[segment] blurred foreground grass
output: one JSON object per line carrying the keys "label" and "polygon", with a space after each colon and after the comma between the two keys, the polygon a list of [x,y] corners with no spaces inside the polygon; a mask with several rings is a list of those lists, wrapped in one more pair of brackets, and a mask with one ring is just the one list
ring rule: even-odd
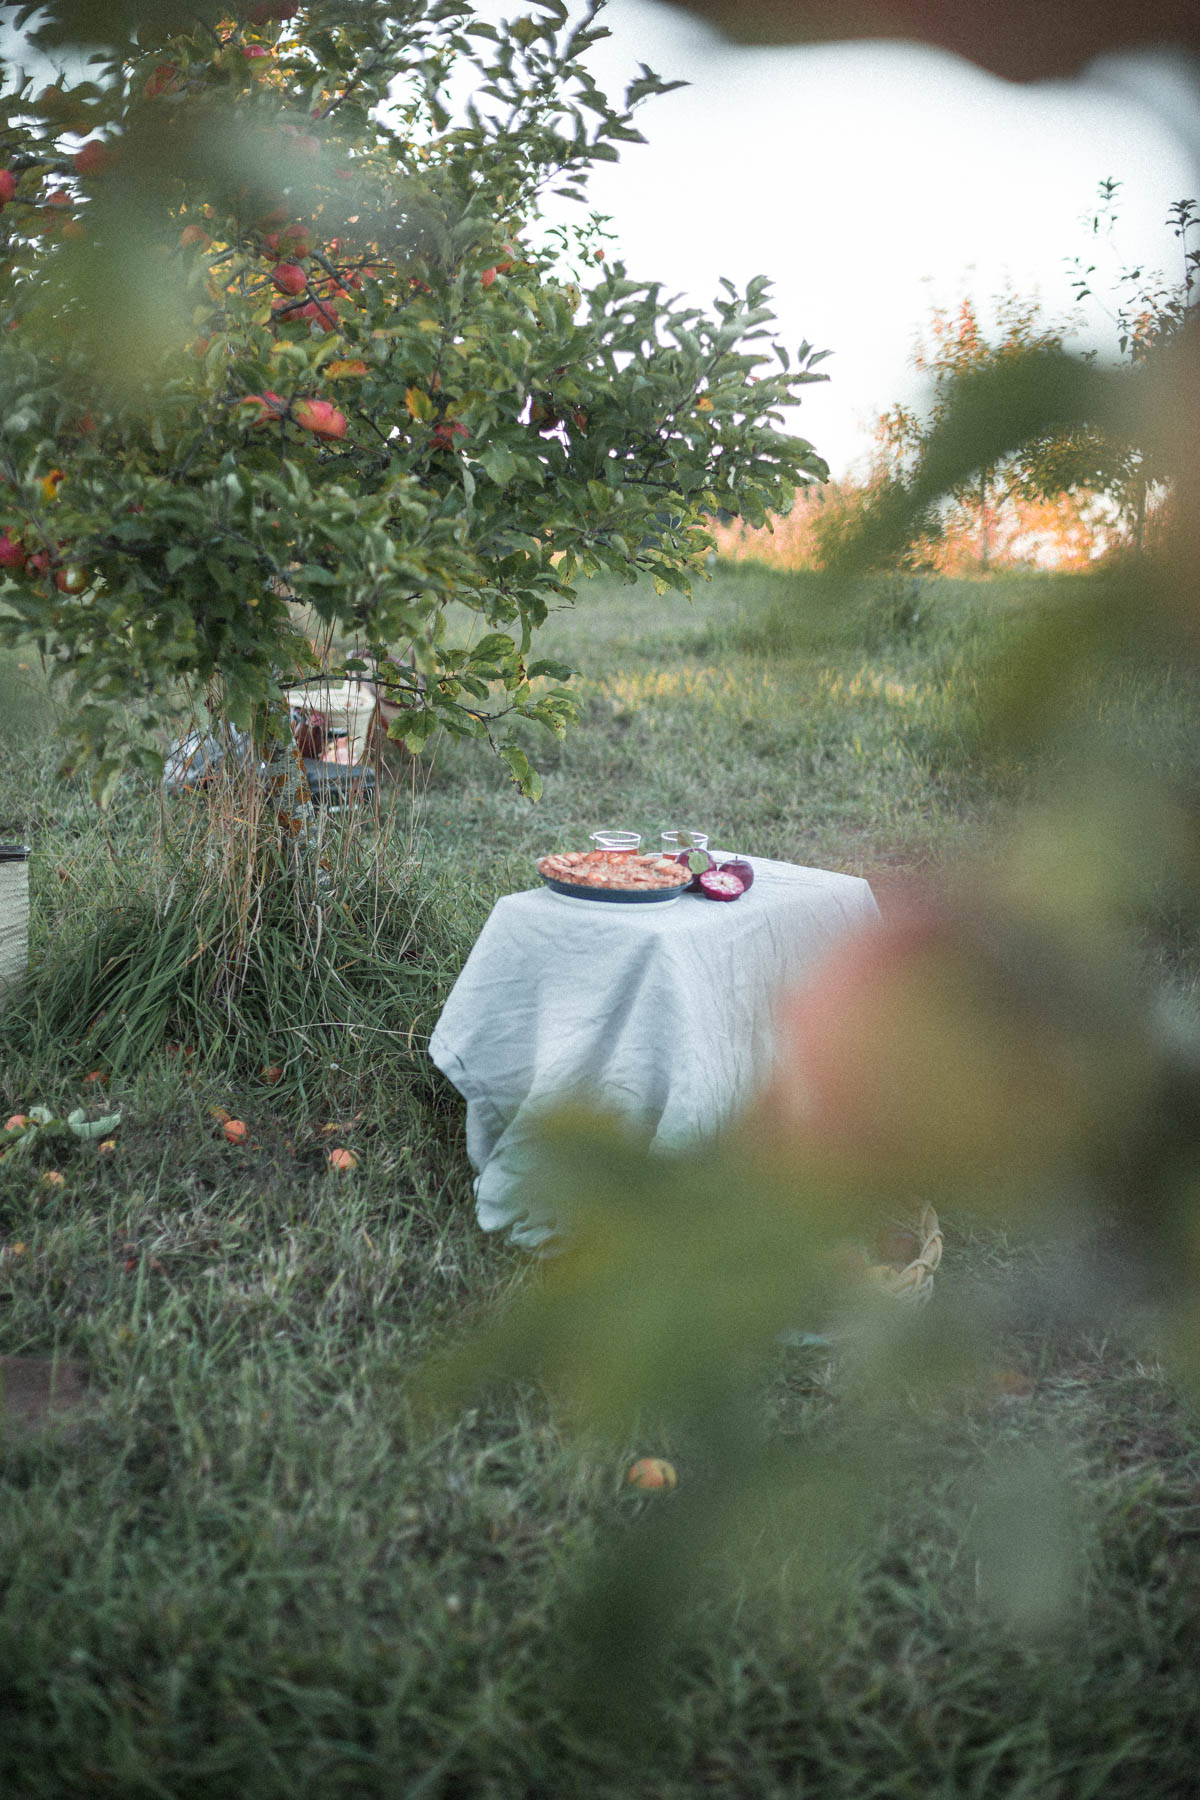
{"label": "blurred foreground grass", "polygon": [[[782,1507],[775,1541],[747,1547],[729,1514],[726,1554],[747,1557],[741,1592],[716,1577],[722,1547],[708,1541],[683,1575],[687,1603],[657,1644],[655,1615],[597,1622],[664,1653],[666,1687],[635,1741],[569,1709],[571,1662],[587,1665],[588,1551],[654,1571],[661,1520],[714,1482],[703,1443],[630,1434],[629,1452],[673,1455],[681,1488],[665,1500],[621,1493],[621,1456],[569,1437],[532,1383],[518,1384],[433,1426],[413,1416],[419,1371],[542,1277],[474,1227],[458,1100],[422,1057],[422,1039],[496,896],[531,883],[531,856],[604,824],[699,827],[730,847],[868,874],[879,887],[1003,836],[1010,803],[1055,786],[1053,743],[1040,763],[979,748],[980,675],[1030,614],[1087,596],[1074,582],[876,583],[812,626],[819,590],[747,569],[720,573],[690,607],[640,591],[593,589],[546,636],[585,671],[581,728],[551,753],[543,802],[531,809],[478,753],[443,745],[427,780],[400,768],[385,832],[333,834],[338,885],[319,946],[295,945],[285,916],[258,921],[256,970],[238,1001],[193,985],[190,1013],[144,1007],[107,1086],[82,1080],[114,1042],[83,1002],[103,991],[145,994],[202,946],[192,901],[205,890],[178,807],[163,826],[157,797],[129,789],[102,825],[82,789],[54,783],[36,671],[0,666],[0,837],[32,837],[35,971],[29,1010],[0,1041],[0,1106],[122,1111],[114,1151],[76,1142],[0,1163],[0,1351],[69,1357],[89,1370],[96,1405],[63,1432],[3,1437],[0,1513],[0,1787],[12,1794],[566,1796],[1066,1796],[1183,1795],[1194,1784],[1200,1432],[1136,1326],[1040,1300],[1054,1276],[1046,1247],[952,1216],[937,1309],[991,1311],[995,1360],[978,1384],[921,1409],[897,1392],[877,1431],[883,1503],[854,1538],[838,1536],[839,1490],[809,1486],[807,1520]],[[811,1474],[848,1434],[854,1359],[803,1344],[775,1350],[760,1386],[763,1454]],[[1149,665],[1076,697],[1081,709],[1107,709],[1111,757],[1149,760],[1188,801],[1200,775],[1194,703],[1176,674]],[[1166,892],[1133,923],[1188,1008],[1197,966],[1190,925]],[[225,1144],[209,1112],[217,1105],[249,1123],[248,1144]],[[848,1563],[851,1578],[819,1592],[813,1559]],[[356,1151],[352,1176],[327,1171],[331,1144]]]}

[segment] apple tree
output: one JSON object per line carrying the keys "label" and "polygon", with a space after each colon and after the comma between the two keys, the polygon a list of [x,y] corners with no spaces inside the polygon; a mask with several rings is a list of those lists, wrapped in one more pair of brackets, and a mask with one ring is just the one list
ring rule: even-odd
{"label": "apple tree", "polygon": [[127,766],[155,771],[163,726],[182,693],[243,726],[264,718],[312,654],[296,623],[298,602],[384,674],[405,711],[393,731],[416,753],[438,729],[490,740],[526,795],[540,787],[513,725],[530,719],[561,735],[571,715],[566,669],[538,657],[534,640],[550,606],[571,602],[579,579],[603,570],[685,591],[711,545],[707,521],[721,507],[759,522],[826,469],[810,444],[781,430],[782,411],[818,373],[808,344],[793,359],[772,344],[766,279],[724,288],[709,312],[676,302],[607,256],[600,222],[584,213],[572,229],[545,218],[550,195],[585,201],[588,170],[640,140],[635,112],[670,85],[643,67],[618,105],[602,95],[586,66],[604,0],[573,21],[564,0],[532,0],[518,18],[494,25],[457,0],[196,0],[60,0],[16,11],[37,51],[64,56],[62,78],[42,87],[12,66],[0,95],[0,558],[3,635],[34,641],[69,685],[73,761],[90,765],[103,795]]}

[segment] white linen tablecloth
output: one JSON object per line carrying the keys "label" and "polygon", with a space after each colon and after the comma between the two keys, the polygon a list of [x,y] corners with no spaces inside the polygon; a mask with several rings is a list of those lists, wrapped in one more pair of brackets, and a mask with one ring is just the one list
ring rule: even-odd
{"label": "white linen tablecloth", "polygon": [[486,1231],[509,1229],[513,1240],[533,1248],[553,1234],[554,1220],[528,1217],[518,1198],[541,1112],[570,1098],[617,1110],[647,1131],[655,1148],[681,1148],[714,1132],[747,1104],[771,1070],[775,1004],[836,939],[880,916],[868,883],[858,878],[752,856],[755,884],[735,903],[718,903],[687,894],[667,905],[625,905],[569,900],[541,887],[498,900],[447,1001],[430,1040],[430,1056],[467,1101],[467,1150],[476,1171],[477,1220]]}

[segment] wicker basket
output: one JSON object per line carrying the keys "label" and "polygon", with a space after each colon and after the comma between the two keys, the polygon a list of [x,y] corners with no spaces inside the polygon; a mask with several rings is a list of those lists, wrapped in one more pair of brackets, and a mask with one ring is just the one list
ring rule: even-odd
{"label": "wicker basket", "polygon": [[943,1238],[937,1213],[932,1206],[926,1206],[912,1234],[911,1249],[916,1252],[905,1261],[891,1261],[869,1264],[864,1270],[864,1280],[884,1293],[908,1304],[924,1304],[932,1297],[935,1273],[942,1259]]}
{"label": "wicker basket", "polygon": [[29,889],[28,880],[28,849],[23,846],[0,843],[0,1012],[15,995],[26,979],[28,960]]}

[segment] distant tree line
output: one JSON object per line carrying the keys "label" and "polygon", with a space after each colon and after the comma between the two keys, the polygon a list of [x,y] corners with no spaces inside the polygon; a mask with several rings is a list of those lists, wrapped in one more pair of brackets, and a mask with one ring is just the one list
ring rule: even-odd
{"label": "distant tree line", "polygon": [[[1112,429],[1073,422],[1067,427],[1041,430],[1016,452],[982,464],[926,511],[904,551],[891,554],[892,565],[953,575],[1032,566],[1079,572],[1116,553],[1140,554],[1151,547],[1171,504],[1171,484],[1154,448]],[[924,411],[898,402],[877,416],[865,472],[801,492],[790,514],[761,529],[721,520],[717,532],[719,554],[819,569],[833,565],[917,470],[954,400],[972,380],[1029,355],[1053,357],[1068,351],[1083,314],[1056,321],[1047,318],[1040,300],[1008,288],[993,300],[989,316],[969,294],[952,306],[935,305],[912,356],[912,366],[932,379],[932,397]],[[1179,199],[1169,207],[1167,224],[1178,243],[1182,266],[1173,278],[1121,259],[1117,242],[1119,182],[1108,178],[1100,188],[1090,231],[1116,266],[1102,275],[1098,260],[1074,258],[1072,284],[1078,305],[1097,303],[1112,324],[1118,361],[1133,371],[1182,330],[1200,295],[1200,249],[1193,242],[1200,218],[1195,199]],[[1097,360],[1097,350],[1082,352],[1083,360]]]}

